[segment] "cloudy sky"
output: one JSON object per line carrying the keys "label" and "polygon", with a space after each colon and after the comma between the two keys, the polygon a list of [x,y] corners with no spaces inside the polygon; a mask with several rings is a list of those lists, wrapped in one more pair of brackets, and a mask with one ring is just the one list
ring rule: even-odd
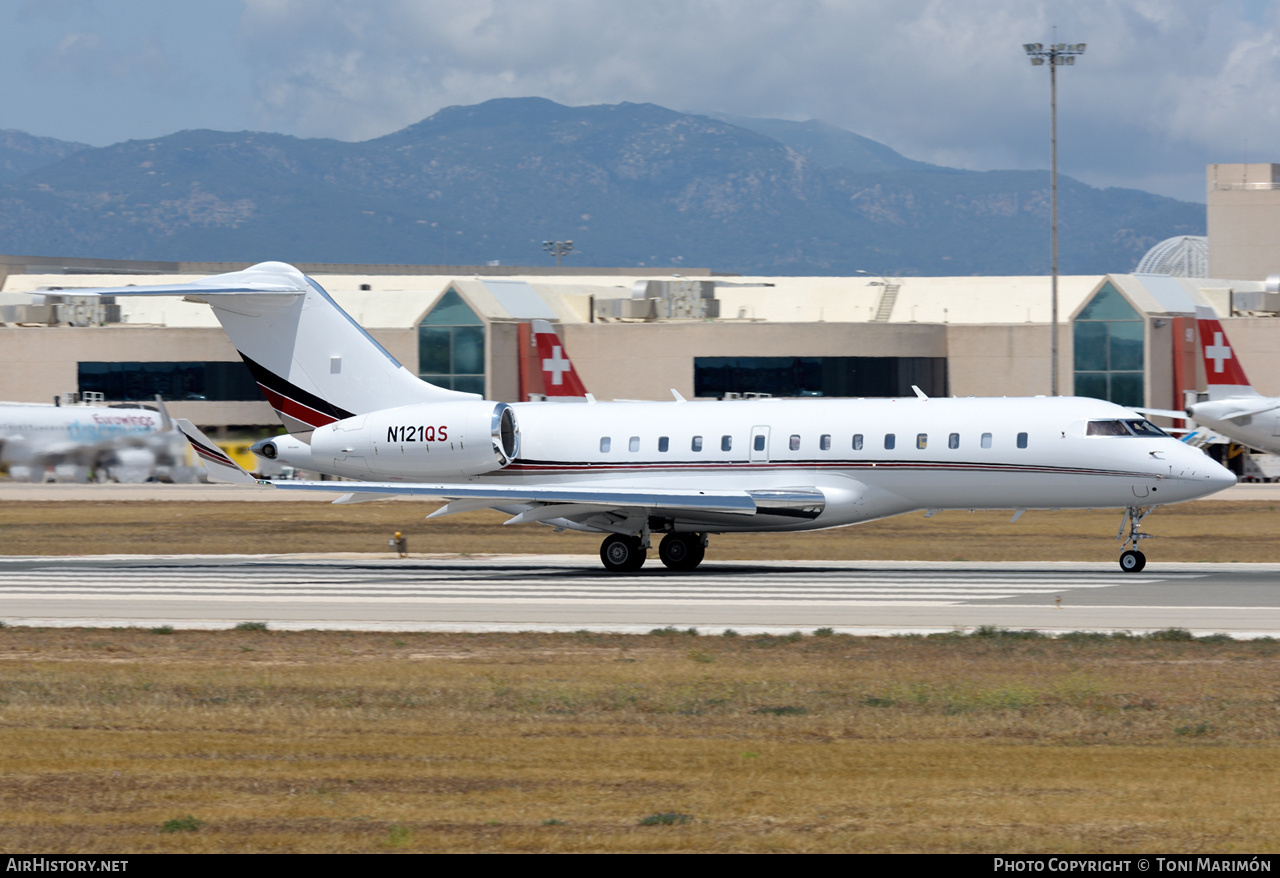
{"label": "cloudy sky", "polygon": [[1048,166],[1049,88],[1047,68],[1032,68],[1021,45],[1055,40],[1089,45],[1076,67],[1059,70],[1060,170],[1098,186],[1127,186],[1203,202],[1206,163],[1280,160],[1280,0],[637,0],[225,0],[0,0],[0,127],[97,145],[154,137],[189,128],[269,131],[358,141],[397,130],[447,106],[515,96],[542,96],[568,105],[649,101],[682,111],[710,111],[801,120],[815,117],[880,141],[913,158],[975,170]]}

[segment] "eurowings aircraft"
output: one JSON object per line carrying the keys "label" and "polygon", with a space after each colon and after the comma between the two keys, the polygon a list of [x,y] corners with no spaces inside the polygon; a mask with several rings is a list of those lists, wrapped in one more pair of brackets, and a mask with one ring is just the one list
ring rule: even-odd
{"label": "eurowings aircraft", "polygon": [[153,474],[157,465],[171,456],[172,425],[163,413],[140,406],[108,406],[29,404],[0,404],[0,462],[9,467],[11,477],[17,480],[43,480],[47,468],[54,467],[59,476],[82,482],[94,467],[104,467],[116,481],[142,482]]}
{"label": "eurowings aircraft", "polygon": [[1280,453],[1280,398],[1262,396],[1252,387],[1217,317],[1211,308],[1198,306],[1197,319],[1207,383],[1208,400],[1188,406],[1187,412],[1197,423],[1206,426],[1236,442],[1265,452]]}
{"label": "eurowings aircraft", "polygon": [[[264,264],[186,284],[76,291],[120,295],[178,295],[210,305],[284,425],[309,448],[315,468],[359,482],[275,482],[276,489],[344,491],[337,503],[406,495],[442,498],[449,502],[430,517],[492,507],[512,516],[507,523],[539,522],[557,528],[606,534],[600,553],[605,568],[618,573],[640,569],[655,534],[662,534],[658,557],[669,569],[692,570],[703,560],[709,535],[732,532],[804,531],[848,525],[919,510],[1032,509],[1123,507],[1121,569],[1140,571],[1147,560],[1138,548],[1141,521],[1158,505],[1193,500],[1235,484],[1235,476],[1201,452],[1168,436],[1128,408],[1087,398],[965,398],[828,399],[687,402],[590,402],[581,405],[509,404],[437,387],[418,379],[382,348],[311,279],[282,262]],[[219,452],[196,447],[208,460]]]}

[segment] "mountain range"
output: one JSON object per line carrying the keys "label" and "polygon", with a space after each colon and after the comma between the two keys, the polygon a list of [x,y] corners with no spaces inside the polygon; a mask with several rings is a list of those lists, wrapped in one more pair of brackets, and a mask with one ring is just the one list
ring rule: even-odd
{"label": "mountain range", "polygon": [[[0,130],[0,253],[182,261],[251,261],[547,265],[544,240],[573,240],[568,266],[697,266],[737,274],[812,275],[870,273],[926,275],[1043,274],[1049,271],[1049,174],[1042,171],[965,171],[912,160],[880,143],[823,123],[681,113],[648,103],[567,107],[534,97],[447,108],[396,133],[358,143],[256,132],[187,131],[99,148]],[[1060,175],[1060,268],[1063,273],[1129,272],[1150,246],[1173,235],[1204,234],[1204,206],[1128,189],[1098,189]]]}

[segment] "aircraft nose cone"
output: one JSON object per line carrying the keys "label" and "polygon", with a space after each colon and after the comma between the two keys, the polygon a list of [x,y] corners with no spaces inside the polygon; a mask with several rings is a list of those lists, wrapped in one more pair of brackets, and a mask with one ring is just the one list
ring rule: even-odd
{"label": "aircraft nose cone", "polygon": [[1237,476],[1225,467],[1215,462],[1212,465],[1212,469],[1208,475],[1210,483],[1214,486],[1213,491],[1221,490],[1233,486],[1237,483]]}

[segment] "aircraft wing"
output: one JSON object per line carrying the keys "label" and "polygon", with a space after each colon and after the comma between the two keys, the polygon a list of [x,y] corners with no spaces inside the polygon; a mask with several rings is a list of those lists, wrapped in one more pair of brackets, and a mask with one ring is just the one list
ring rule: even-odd
{"label": "aircraft wing", "polygon": [[[574,512],[600,512],[625,509],[661,510],[751,515],[757,512],[757,502],[749,491],[660,490],[654,491],[582,487],[564,488],[529,485],[489,485],[434,483],[301,481],[279,481],[267,483],[282,490],[323,491],[354,495],[336,502],[354,502],[359,494],[372,494],[377,499],[405,496],[430,497],[462,502],[453,512],[503,505],[530,504],[537,506],[574,507]],[[823,496],[819,493],[804,498],[821,504]],[[569,508],[556,508],[559,515],[570,514]],[[524,521],[540,520],[541,516],[520,518]],[[448,505],[440,512],[450,515]],[[771,497],[778,492],[767,492]]]}
{"label": "aircraft wing", "polygon": [[1132,410],[1144,416],[1155,416],[1173,419],[1180,419],[1185,420],[1189,418],[1188,414],[1184,411],[1171,410],[1143,407],[1133,407]]}
{"label": "aircraft wing", "polygon": [[494,507],[517,507],[523,510],[507,523],[587,518],[605,513],[682,515],[695,518],[701,515],[753,515],[760,514],[809,519],[816,518],[825,507],[826,499],[820,488],[800,488],[729,491],[708,491],[691,489],[633,490],[589,487],[551,487],[535,485],[492,485],[432,483],[266,480],[257,480],[236,463],[186,419],[174,420],[205,464],[213,481],[241,484],[258,484],[284,490],[342,493],[335,503],[350,503],[406,496],[439,498],[451,501],[430,517]]}
{"label": "aircraft wing", "polygon": [[1271,399],[1260,398],[1259,403],[1267,403],[1251,405],[1243,404],[1238,408],[1222,413],[1219,417],[1225,420],[1235,420],[1268,412],[1280,408],[1280,404]]}

